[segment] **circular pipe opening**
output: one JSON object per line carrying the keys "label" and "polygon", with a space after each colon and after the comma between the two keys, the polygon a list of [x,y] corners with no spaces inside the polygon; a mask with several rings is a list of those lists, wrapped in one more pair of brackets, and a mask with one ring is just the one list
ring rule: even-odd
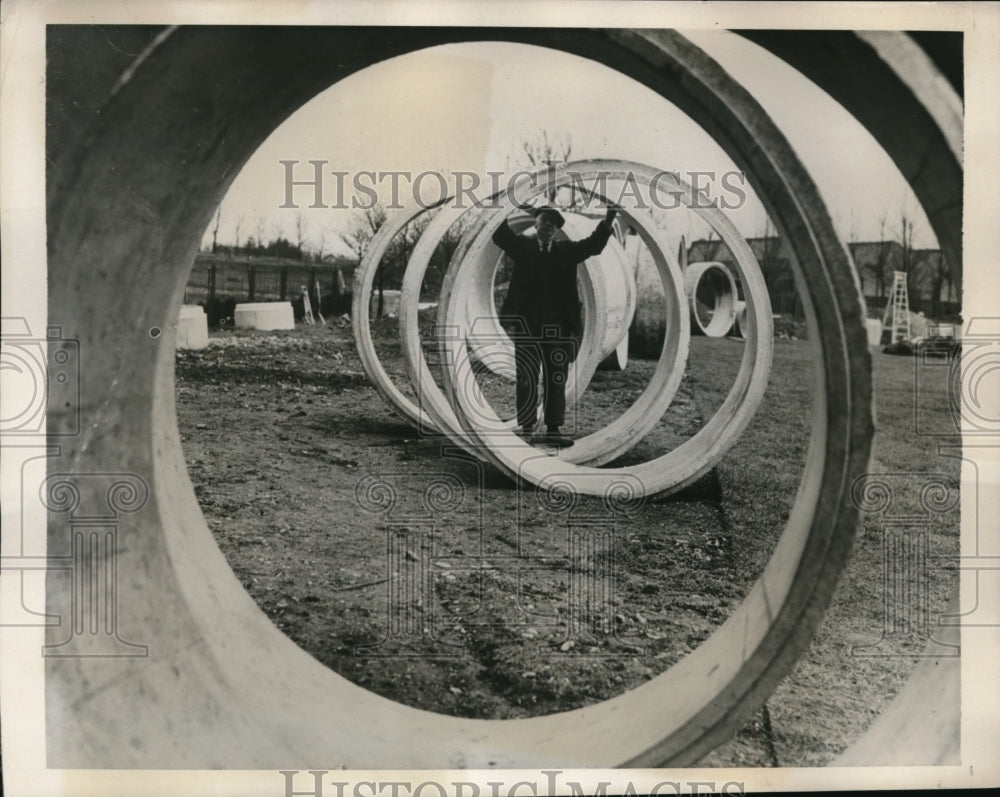
{"label": "circular pipe opening", "polygon": [[[224,46],[204,29],[180,29],[162,37],[102,109],[73,173],[62,178],[49,201],[51,314],[89,346],[108,346],[116,355],[96,364],[84,389],[84,406],[108,408],[103,420],[117,433],[67,443],[82,468],[105,470],[127,467],[149,475],[153,493],[118,561],[123,572],[148,574],[146,579],[122,582],[122,625],[150,630],[161,643],[142,668],[113,668],[81,660],[49,661],[47,683],[51,760],[64,767],[121,766],[277,768],[290,757],[341,761],[348,767],[580,766],[690,764],[744,720],[795,661],[825,608],[849,548],[857,516],[845,490],[866,465],[871,429],[867,350],[854,278],[825,210],[790,148],[757,104],[688,42],[667,31],[511,31],[507,34],[597,58],[640,79],[703,123],[724,131],[726,146],[784,226],[805,285],[822,380],[812,447],[794,511],[767,570],[740,608],[704,645],[672,669],[632,692],[580,712],[508,722],[462,721],[400,707],[345,682],[299,650],[267,621],[236,581],[206,529],[184,467],[173,408],[172,346],[149,351],[120,343],[175,318],[197,240],[234,171],[291,109],[353,68],[427,45],[483,35],[460,30],[420,31],[402,40],[380,30],[370,37],[318,31],[227,30]],[[144,725],[110,733],[105,717],[122,715],[138,693],[160,710],[145,713]],[[127,186],[141,186],[163,223],[151,247],[146,207]],[[61,707],[76,705],[85,682],[87,707],[60,723]],[[107,298],[131,311],[122,317],[98,311]],[[91,278],[99,269],[113,272],[106,285]],[[266,105],[244,103],[248,94],[270,98]],[[212,108],[204,117],[191,118],[186,109]],[[204,75],[227,76],[222,87]],[[141,735],[138,746],[120,734]],[[127,389],[116,377],[131,374]]]}

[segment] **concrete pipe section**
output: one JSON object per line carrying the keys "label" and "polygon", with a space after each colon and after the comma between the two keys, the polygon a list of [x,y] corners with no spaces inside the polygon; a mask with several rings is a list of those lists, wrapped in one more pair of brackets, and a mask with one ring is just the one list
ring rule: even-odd
{"label": "concrete pipe section", "polygon": [[[78,407],[50,406],[48,433],[72,429],[77,410],[84,419],[79,435],[68,435],[49,471],[70,473],[82,501],[100,502],[105,492],[87,476],[129,472],[148,484],[148,499],[121,522],[117,544],[87,562],[117,572],[116,639],[148,644],[143,656],[46,658],[47,763],[54,768],[279,769],[294,761],[335,762],[347,768],[690,766],[743,725],[795,663],[823,617],[848,556],[859,519],[849,487],[867,469],[872,435],[871,380],[862,301],[850,261],[818,192],[792,148],[760,105],[708,56],[674,31],[516,28],[243,28],[135,29],[135,59],[107,49],[97,28],[61,29],[47,47],[48,79],[47,186],[49,319],[86,352],[102,352],[89,360]],[[270,623],[233,574],[206,526],[186,471],[174,410],[174,341],[148,332],[172,327],[201,235],[233,179],[255,148],[299,106],[332,84],[367,66],[426,46],[495,38],[562,49],[597,61],[641,82],[711,132],[751,183],[790,248],[815,354],[816,394],[812,437],[797,498],[771,560],[745,600],[709,639],[667,671],[619,697],[574,711],[525,720],[467,720],[404,707],[355,686],[311,658]],[[817,83],[854,94],[858,116],[904,160],[930,157],[943,168],[916,192],[925,200],[961,192],[959,157],[915,130],[901,135],[897,121],[915,108],[919,130],[935,123],[886,59],[856,34],[817,31],[815,37],[849,37],[860,57],[815,60],[803,53]],[[953,269],[960,269],[961,225],[943,212],[929,217]],[[49,573],[48,612],[67,605],[70,581]],[[50,522],[49,554],[67,547],[65,520]],[[49,642],[60,643],[64,629],[52,628]],[[891,119],[877,113],[886,106],[898,110]],[[924,180],[905,167],[912,184]]]}
{"label": "concrete pipe section", "polygon": [[418,429],[432,431],[436,429],[434,423],[421,408],[402,392],[386,371],[375,349],[370,326],[371,319],[370,300],[378,267],[395,237],[403,231],[405,227],[431,208],[415,206],[407,210],[400,211],[389,217],[375,233],[364,256],[355,272],[353,284],[351,317],[354,340],[364,371],[382,398],[406,421]]}
{"label": "concrete pipe section", "polygon": [[[579,493],[602,495],[621,478],[637,478],[643,496],[666,495],[694,482],[717,462],[747,428],[766,390],[773,351],[773,333],[765,283],[748,245],[725,215],[715,208],[701,208],[690,186],[671,175],[641,164],[619,161],[580,161],[557,168],[551,184],[558,186],[572,174],[581,175],[584,181],[600,173],[612,181],[629,175],[639,185],[658,195],[650,201],[665,204],[671,196],[695,210],[733,251],[752,310],[753,327],[732,388],[714,416],[693,437],[666,454],[626,469],[596,469],[630,449],[655,426],[672,400],[682,375],[676,367],[681,354],[677,339],[686,354],[688,340],[687,293],[668,277],[680,271],[667,246],[656,238],[655,227],[643,213],[625,213],[657,261],[667,296],[667,327],[662,352],[649,383],[630,408],[606,426],[551,457],[510,434],[507,426],[481,397],[464,341],[461,297],[473,281],[468,260],[453,260],[444,281],[439,306],[442,327],[456,331],[445,341],[444,372],[450,398],[467,435],[481,447],[488,460],[509,475],[543,487],[557,473]],[[500,207],[482,215],[480,241],[512,210],[509,197],[500,197]],[[588,463],[589,469],[567,468],[577,463]],[[419,344],[404,347],[419,353]],[[679,288],[681,312],[676,309]],[[663,262],[669,257],[673,270]]]}
{"label": "concrete pipe section", "polygon": [[[410,380],[420,397],[421,407],[433,421],[434,427],[460,445],[481,457],[485,454],[478,443],[469,439],[446,396],[438,386],[427,364],[420,338],[416,300],[432,254],[445,233],[464,216],[476,212],[470,208],[445,207],[430,223],[413,249],[404,275],[400,316],[401,345]],[[500,251],[491,243],[486,257],[475,243],[485,237],[476,219],[464,233],[454,254],[439,295],[438,347],[446,345],[448,339],[460,329],[464,331],[484,323],[480,317],[469,319],[467,299],[473,294],[492,283],[492,270]],[[597,355],[607,332],[598,324],[588,324],[580,345],[581,354],[570,367],[566,391],[567,405],[575,402],[589,382],[598,363]],[[461,306],[460,318],[455,321],[444,321],[441,312],[451,295],[448,275],[457,261],[474,267],[474,278],[457,300]],[[606,312],[606,291],[596,288],[585,269],[583,296],[589,301],[592,318]],[[480,360],[487,354],[500,360],[494,367],[503,366],[503,351],[490,351],[484,348],[486,334],[480,333]],[[482,410],[489,406],[477,389],[469,394]],[[508,434],[515,424],[512,420],[501,424]],[[470,373],[471,384],[478,385],[475,376]]]}
{"label": "concrete pipe section", "polygon": [[[737,316],[737,286],[732,274],[724,264],[717,262],[697,262],[689,265],[685,273],[685,282],[690,304],[692,324],[692,333],[713,337],[725,337],[732,328]],[[756,309],[759,314],[770,313],[769,299],[766,307],[760,304]],[[707,315],[700,311],[699,305],[705,306],[708,311]]]}
{"label": "concrete pipe section", "polygon": [[[402,391],[385,370],[375,349],[370,326],[370,298],[378,266],[395,237],[408,225],[430,209],[414,205],[392,216],[379,228],[355,273],[352,306],[352,326],[357,349],[364,369],[379,393],[400,416],[419,429],[429,432],[446,431],[457,445],[481,458],[477,448],[469,445],[461,428],[436,385],[419,346],[418,314],[420,289],[430,258],[441,238],[460,216],[445,214],[445,222],[434,219],[419,239],[409,261],[401,292],[399,319],[400,336],[405,350],[409,341],[418,341],[418,348],[408,350],[412,389],[418,398],[416,404]],[[586,330],[581,347],[585,352],[572,367],[567,400],[573,402],[586,386],[601,358],[627,334],[628,319],[634,310],[634,297],[620,253],[612,249],[609,257],[588,259],[581,280],[585,317],[592,319]],[[467,326],[480,329],[475,356],[492,370],[502,374],[509,368],[513,377],[512,353],[509,338],[499,325],[492,299],[493,279],[499,260],[494,246],[492,266],[486,258],[476,262],[477,285],[467,306]],[[585,224],[576,215],[566,219],[575,229]],[[467,233],[457,250],[464,253],[470,246]],[[496,345],[490,345],[489,333],[496,336]],[[597,325],[594,319],[606,319],[603,325]],[[491,309],[484,319],[485,308],[488,302]],[[677,362],[678,371],[683,371],[683,362]]]}
{"label": "concrete pipe section", "polygon": [[[468,210],[448,207],[434,219],[418,242],[404,276],[404,295],[409,298],[401,307],[401,343],[412,383],[419,386],[423,407],[439,429],[449,435],[451,439],[489,461],[494,461],[489,445],[512,446],[538,452],[511,433],[515,421],[500,419],[482,394],[475,369],[467,353],[466,340],[469,331],[465,299],[489,263],[495,262],[499,252],[491,236],[513,207],[501,198],[495,198],[492,209],[480,213],[464,234],[445,275],[440,294],[438,328],[446,333],[439,341],[447,361],[454,361],[454,349],[461,349],[461,361],[465,367],[457,381],[462,387],[446,396],[433,381],[422,350],[413,298],[439,239]],[[667,298],[669,331],[655,375],[637,402],[617,420],[596,435],[590,435],[562,453],[564,462],[600,465],[632,447],[658,421],[675,394],[686,365],[689,331],[681,273],[651,221],[623,211],[644,236],[656,260]],[[598,367],[607,333],[605,324],[587,324],[580,347],[581,354],[570,368],[566,393],[567,405],[575,401]],[[585,179],[596,174],[590,162],[581,162],[557,168],[551,185],[559,185],[573,169]],[[517,190],[519,201],[528,202],[551,188],[550,184],[526,186],[527,178]],[[587,291],[597,303],[589,310],[595,318],[607,318],[606,290]],[[485,425],[498,439],[488,442],[475,436]],[[600,166],[615,165],[617,171],[627,170],[630,165],[608,160]]]}
{"label": "concrete pipe section", "polygon": [[[588,331],[580,360],[585,365],[581,370],[574,367],[567,399],[572,401],[582,392],[593,373],[590,360],[599,362],[620,347],[634,312],[635,291],[619,244],[612,240],[603,254],[587,261],[580,280],[585,319],[593,326],[602,318],[604,323]],[[436,426],[427,414],[399,388],[385,370],[375,349],[371,333],[371,298],[378,267],[394,238],[429,209],[414,206],[392,216],[377,231],[355,273],[352,303],[352,329],[363,368],[381,396],[403,419],[422,430],[437,431]],[[467,325],[473,332],[470,342],[474,358],[492,371],[510,379],[514,378],[512,342],[500,325],[493,299],[494,278],[500,258],[494,258],[492,267],[488,262],[478,263],[475,272],[478,278],[470,293],[466,310]],[[400,333],[406,326],[416,329],[420,285],[411,278],[404,286],[400,300]],[[577,214],[566,214],[567,227],[576,238],[588,222]],[[420,382],[413,385],[418,398],[429,374],[420,371]],[[417,259],[429,258],[432,251],[420,246]],[[441,238],[432,234],[436,244]],[[527,225],[521,222],[518,232]]]}

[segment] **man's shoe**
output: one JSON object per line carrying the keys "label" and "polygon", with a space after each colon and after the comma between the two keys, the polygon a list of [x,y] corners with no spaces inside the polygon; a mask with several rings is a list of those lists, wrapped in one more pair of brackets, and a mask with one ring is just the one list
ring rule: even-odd
{"label": "man's shoe", "polygon": [[575,443],[571,438],[560,433],[558,429],[554,429],[540,434],[535,437],[533,441],[539,444],[557,448],[566,448],[571,446]]}
{"label": "man's shoe", "polygon": [[526,439],[526,440],[535,435],[535,429],[534,424],[530,426],[521,426],[515,427],[514,432],[516,436]]}

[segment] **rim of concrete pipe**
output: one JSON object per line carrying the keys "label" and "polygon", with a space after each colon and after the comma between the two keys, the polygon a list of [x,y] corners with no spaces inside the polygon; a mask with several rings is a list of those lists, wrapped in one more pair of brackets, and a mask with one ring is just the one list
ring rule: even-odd
{"label": "rim of concrete pipe", "polygon": [[[779,57],[827,93],[862,124],[889,155],[914,192],[937,239],[959,296],[962,288],[963,176],[962,160],[964,131],[962,98],[918,41],[902,31],[825,31],[746,29],[735,32]],[[961,64],[951,64],[961,74]],[[900,125],[898,119],[907,119],[906,125]]]}
{"label": "rim of concrete pipe", "polygon": [[[708,337],[726,337],[736,319],[736,308],[737,286],[732,274],[723,263],[712,261],[691,263],[685,273],[686,288],[688,293],[692,320],[692,333],[699,333]],[[704,281],[719,278],[726,287],[721,291],[713,291],[714,305],[712,309],[712,317],[708,324],[704,324],[698,313],[698,304],[697,291]]]}
{"label": "rim of concrete pipe", "polygon": [[[633,217],[633,211],[623,210],[623,215],[632,220],[652,252],[667,300],[667,323],[673,325],[672,333],[665,336],[657,372],[640,397],[651,406],[634,410],[624,422],[620,415],[614,431],[600,430],[576,442],[574,446],[561,452],[564,462],[598,465],[609,461],[635,444],[649,429],[628,422],[635,419],[650,429],[662,413],[654,414],[651,401],[657,397],[664,411],[675,394],[686,364],[689,334],[682,275],[677,264],[671,261],[669,249],[655,225]],[[468,248],[455,253],[443,280],[439,306],[439,327],[460,335],[461,325],[452,322],[450,315],[465,287],[455,290],[460,273],[467,278],[477,276],[473,268],[499,255],[499,250],[492,242],[492,233],[514,208],[495,197],[492,210],[481,213],[466,232]],[[492,431],[501,433],[500,439],[488,444],[480,438],[475,439],[478,446],[487,446],[483,454],[496,465],[496,458],[489,455],[488,446],[508,444],[518,447],[527,447],[523,440],[509,434],[510,426],[499,419],[480,393],[471,363],[464,361],[467,367],[464,378],[471,388],[462,395],[469,400],[462,403],[460,414],[475,412],[485,419]],[[549,174],[549,181],[544,185],[523,186],[529,178],[523,178],[517,190],[523,203],[531,201],[552,187],[564,184],[568,170],[591,166],[589,161],[561,165]],[[571,407],[583,379],[588,384],[600,362],[595,356],[586,360],[586,371],[570,372],[567,389],[567,404]],[[585,329],[584,347],[596,352],[594,328]],[[461,417],[466,430],[481,430],[481,423],[468,426],[466,417]],[[454,394],[455,379],[448,383],[448,373],[444,368],[445,385]],[[606,203],[608,198],[592,193],[592,198]],[[453,394],[448,400],[451,407],[459,400]],[[453,338],[442,342],[446,346],[457,341]],[[615,433],[630,433],[629,437],[617,437]],[[604,308],[596,307],[593,312],[602,313]]]}
{"label": "rim of concrete pipe", "polygon": [[624,371],[628,364],[629,338],[628,332],[619,344],[602,362],[599,366],[599,369],[617,371]]}
{"label": "rim of concrete pipe", "polygon": [[[75,472],[135,472],[150,483],[149,501],[121,527],[116,557],[119,631],[125,638],[156,641],[143,659],[50,658],[46,661],[47,755],[50,767],[278,769],[290,760],[334,761],[351,768],[690,765],[741,726],[795,663],[822,618],[850,550],[859,512],[850,502],[849,484],[867,468],[872,429],[869,360],[862,302],[846,255],[818,193],[786,140],[756,101],[707,56],[673,31],[501,29],[424,29],[208,28],[162,30],[80,127],[55,117],[47,139],[56,159],[48,174],[49,318],[88,350],[104,352],[89,362],[78,410],[88,416],[83,433],[63,439]],[[268,134],[301,104],[354,71],[397,55],[438,44],[498,38],[559,49],[606,64],[675,103],[713,136],[745,172],[790,245],[821,366],[813,436],[795,508],[765,571],[741,606],[703,645],[666,672],[620,697],[572,712],[525,720],[469,721],[404,707],[355,686],[302,651],[274,626],[244,590],[207,529],[186,470],[176,422],[172,339],[147,335],[151,326],[170,329],[204,228],[241,166]],[[48,432],[72,428],[71,412],[52,406]],[[78,45],[47,53],[65,64],[80,53]],[[50,606],[68,588],[49,579]],[[63,545],[64,527],[53,520],[51,539]],[[67,113],[88,114],[90,106],[67,104]],[[51,103],[64,96],[50,83]]]}
{"label": "rim of concrete pipe", "polygon": [[[718,208],[700,207],[694,190],[675,175],[637,163],[612,160],[567,163],[557,169],[550,184],[532,190],[539,192],[568,180],[571,172],[585,180],[596,173],[613,177],[624,173],[660,197],[660,202],[679,201],[694,210],[732,250],[751,308],[752,330],[733,384],[721,406],[697,433],[669,453],[627,468],[592,470],[628,450],[657,424],[674,396],[681,375],[676,372],[676,355],[672,348],[674,335],[681,334],[686,356],[689,328],[685,312],[677,316],[668,292],[667,328],[661,356],[646,388],[629,408],[609,424],[553,455],[544,454],[519,438],[511,436],[493,410],[475,392],[475,377],[464,346],[460,299],[469,278],[471,257],[453,261],[443,282],[439,310],[445,311],[442,326],[456,331],[444,341],[444,373],[447,390],[468,436],[482,446],[487,459],[508,475],[541,486],[558,473],[579,485],[579,491],[598,496],[625,474],[639,478],[645,496],[669,494],[691,484],[712,467],[738,439],[753,418],[766,390],[773,351],[773,330],[766,284],[747,242]],[[657,241],[656,226],[643,223],[640,214],[627,214],[653,255],[667,291],[667,276],[680,274],[670,248]],[[509,195],[499,199],[500,207],[480,217],[483,229],[476,239],[482,241],[512,208]],[[566,466],[581,463],[592,469],[567,471]],[[688,312],[687,293],[680,302]],[[756,311],[758,304],[767,312]]]}
{"label": "rim of concrete pipe", "polygon": [[[627,367],[629,360],[630,333],[638,308],[637,304],[638,290],[636,279],[637,263],[630,263],[625,251],[624,240],[627,236],[627,232],[622,232],[622,240],[620,244],[622,251],[622,262],[626,276],[625,283],[630,294],[627,298],[628,312],[624,322],[626,332],[616,349],[608,355],[598,367],[614,371],[624,371]],[[683,275],[687,264],[678,258],[680,268]]]}
{"label": "rim of concrete pipe", "polygon": [[[468,436],[488,460],[516,479],[518,474],[505,466],[505,456],[494,448],[512,450],[514,456],[538,456],[541,452],[510,432],[511,424],[500,419],[481,393],[475,372],[465,350],[463,319],[458,316],[470,280],[476,276],[473,267],[494,257],[481,257],[481,251],[496,253],[497,247],[492,242],[492,233],[513,209],[508,197],[500,197],[491,209],[480,214],[467,231],[471,249],[456,251],[443,280],[439,305],[439,328],[449,330],[449,335],[442,339],[445,363],[462,363],[458,371],[443,367],[446,400]],[[630,219],[652,253],[663,286],[667,304],[666,322],[667,328],[656,369],[647,386],[629,408],[608,425],[576,441],[572,447],[560,451],[558,461],[595,467],[612,460],[632,447],[657,423],[677,392],[686,364],[690,336],[686,297],[679,267],[656,226],[628,209],[621,209],[622,215]],[[585,180],[606,170],[610,174],[641,167],[622,161],[579,161],[559,166],[545,185],[524,186],[525,178],[517,189],[521,202],[528,202],[551,188],[566,183],[571,171]],[[588,359],[586,377],[588,383],[600,361],[593,357]],[[408,340],[405,355],[418,357],[420,348]],[[571,380],[567,390],[567,405],[572,406],[575,394]],[[593,198],[606,203],[605,197],[593,192]],[[469,386],[466,390],[457,389],[460,384]]]}
{"label": "rim of concrete pipe", "polygon": [[401,392],[384,368],[376,350],[371,332],[370,298],[378,268],[393,239],[410,223],[434,208],[415,205],[391,215],[376,232],[354,275],[351,314],[353,336],[363,369],[382,398],[406,421],[417,428],[432,431],[436,428],[433,422],[421,408]]}
{"label": "rim of concrete pipe", "polygon": [[[482,448],[481,442],[469,436],[466,420],[456,416],[454,406],[431,374],[421,343],[415,301],[432,253],[447,230],[464,215],[478,209],[454,207],[445,209],[428,225],[411,254],[404,276],[400,315],[401,344],[410,380],[421,397],[421,406],[438,429],[464,448],[489,461],[489,453]],[[658,233],[653,226],[637,220],[653,249],[662,254],[657,262],[668,303],[673,296],[675,333],[665,339],[661,357],[668,363],[643,394],[652,407],[656,401],[663,407],[655,417],[642,416],[641,409],[633,413],[641,423],[651,428],[669,404],[682,378],[687,355],[688,329],[682,279],[678,265],[670,263],[668,248],[654,241]],[[439,295],[439,330],[445,333],[438,343],[447,347],[452,334],[465,327],[467,319],[463,314],[456,324],[444,319],[445,309],[453,306],[464,309],[463,299],[471,289],[456,294],[452,288],[460,264],[483,267],[496,259],[497,248],[490,238],[509,208],[500,204],[500,211],[480,211],[462,237],[446,272]],[[633,423],[630,438],[610,434],[574,445],[565,456],[565,461],[595,463],[608,462],[647,432]],[[597,352],[602,335],[597,324],[585,327],[581,349],[592,354],[571,364],[566,394],[568,404],[574,401],[589,382],[599,363]],[[503,421],[495,415],[482,393],[470,360],[466,358],[471,389],[461,412],[486,412],[491,414],[496,429],[509,444],[527,445],[512,433],[516,420]],[[605,316],[605,293],[593,289],[584,292],[593,303],[591,311],[596,319]],[[522,192],[527,201],[545,192],[545,186],[535,185]],[[555,171],[557,182],[565,172],[565,166]],[[623,421],[618,427],[624,431],[630,430]],[[476,274],[470,267],[465,274]],[[494,196],[489,204],[499,202]],[[460,348],[465,352],[464,338]]]}
{"label": "rim of concrete pipe", "polygon": [[[616,350],[625,336],[634,310],[635,291],[624,263],[624,253],[619,243],[613,237],[603,252],[587,260],[580,275],[583,289],[580,294],[584,309],[584,322],[595,323],[597,318],[608,317],[618,320],[617,328],[605,324],[598,363]],[[491,260],[485,250],[479,251],[486,261],[475,268],[476,278],[466,304],[466,317],[475,321],[470,327],[469,344],[473,358],[482,362],[494,373],[513,381],[515,377],[513,343],[500,323],[494,295],[496,275],[503,260],[503,253]],[[556,231],[557,240],[585,237],[593,226],[591,220],[569,209],[564,212],[565,227]],[[590,292],[602,290],[607,294],[605,313],[598,315]],[[526,218],[520,225],[511,224],[514,232],[522,232],[529,222]],[[488,355],[482,350],[489,348]]]}

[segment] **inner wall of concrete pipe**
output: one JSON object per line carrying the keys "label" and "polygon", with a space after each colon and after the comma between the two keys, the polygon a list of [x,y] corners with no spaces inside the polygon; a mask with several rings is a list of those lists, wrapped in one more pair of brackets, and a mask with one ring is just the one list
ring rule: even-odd
{"label": "inner wall of concrete pipe", "polygon": [[353,283],[351,321],[354,340],[365,373],[379,394],[396,412],[401,418],[415,428],[429,430],[434,429],[434,423],[418,405],[402,391],[386,371],[378,355],[371,329],[373,289],[378,268],[391,243],[411,219],[419,218],[427,210],[418,207],[397,212],[386,220],[373,237],[355,272]]}
{"label": "inner wall of concrete pipe", "polygon": [[[589,709],[587,723],[573,714],[505,724],[461,722],[393,705],[339,679],[282,637],[246,596],[211,540],[186,475],[173,416],[172,346],[148,350],[125,344],[155,325],[166,329],[176,313],[199,238],[233,176],[261,140],[298,106],[323,88],[370,63],[437,43],[486,36],[466,29],[359,32],[253,29],[224,32],[194,28],[165,33],[110,96],[98,74],[121,73],[113,64],[95,75],[84,91],[99,97],[102,112],[79,126],[53,119],[51,164],[78,163],[78,169],[49,169],[50,314],[64,323],[64,331],[110,354],[94,362],[81,398],[84,412],[100,412],[103,434],[89,432],[67,446],[67,456],[83,469],[144,473],[155,489],[118,552],[123,633],[152,633],[158,644],[139,668],[134,662],[77,659],[47,661],[48,760],[53,767],[273,768],[293,759],[343,761],[346,767],[504,766],[690,763],[738,726],[793,664],[831,595],[856,522],[838,487],[865,468],[870,430],[867,370],[851,367],[848,352],[866,345],[862,334],[835,336],[857,295],[844,278],[825,286],[809,282],[812,319],[826,361],[829,390],[846,400],[820,403],[826,452],[814,447],[802,498],[813,505],[823,503],[822,519],[799,505],[777,554],[765,604],[747,604],[730,621],[741,643],[721,632],[674,670],[630,694]],[[684,108],[705,126],[727,130],[726,147],[767,197],[773,217],[795,219],[790,238],[799,269],[818,283],[823,273],[850,274],[822,206],[807,182],[797,185],[804,212],[783,188],[788,169],[802,168],[768,119],[762,144],[773,159],[758,160],[747,122],[761,113],[751,98],[730,89],[724,77],[671,32],[503,31],[504,36],[593,58],[633,76]],[[705,107],[676,78],[688,69],[716,98]],[[52,56],[66,65],[87,49],[73,41]],[[95,272],[131,274],[132,281],[92,279]],[[806,573],[787,566],[797,559],[814,563]],[[330,716],[356,716],[358,723],[330,723]],[[128,307],[128,313],[100,313],[100,306]],[[748,658],[733,655],[748,638]],[[63,422],[53,410],[50,430]]]}

